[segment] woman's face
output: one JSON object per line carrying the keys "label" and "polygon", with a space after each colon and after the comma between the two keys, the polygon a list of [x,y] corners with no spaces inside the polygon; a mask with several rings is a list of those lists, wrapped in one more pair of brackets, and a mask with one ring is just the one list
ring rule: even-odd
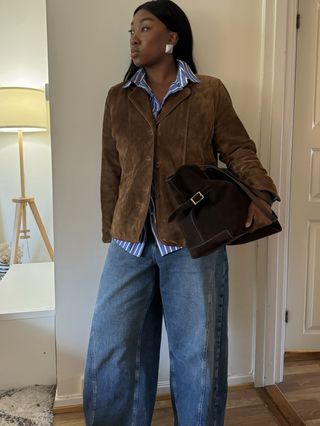
{"label": "woman's face", "polygon": [[166,55],[165,50],[166,43],[176,44],[177,40],[177,34],[168,30],[168,28],[154,15],[146,10],[140,9],[134,16],[131,25],[130,34],[131,32],[130,41],[131,57],[134,64],[138,67],[151,66],[162,61]]}

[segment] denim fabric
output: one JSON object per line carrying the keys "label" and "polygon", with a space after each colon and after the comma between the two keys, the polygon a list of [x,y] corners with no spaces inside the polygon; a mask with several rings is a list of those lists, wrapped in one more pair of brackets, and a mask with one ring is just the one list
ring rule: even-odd
{"label": "denim fabric", "polygon": [[156,398],[162,325],[163,316],[167,332],[170,361],[170,386],[175,426],[223,426],[227,395],[228,339],[227,313],[228,309],[228,261],[225,247],[199,259],[192,259],[187,247],[162,257],[148,223],[148,237],[141,257],[134,256],[127,252],[114,241],[110,243],[102,274],[92,321],[84,378],[83,404],[87,426],[150,426]]}

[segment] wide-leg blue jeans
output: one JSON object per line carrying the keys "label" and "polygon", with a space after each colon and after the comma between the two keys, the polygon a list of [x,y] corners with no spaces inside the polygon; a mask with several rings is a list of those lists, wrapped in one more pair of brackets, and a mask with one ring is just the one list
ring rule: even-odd
{"label": "wide-leg blue jeans", "polygon": [[199,259],[192,259],[186,247],[162,257],[153,235],[150,231],[148,239],[141,258],[127,252],[114,241],[110,243],[99,287],[91,328],[84,378],[84,411],[87,426],[150,426],[156,397],[162,324],[163,315],[168,337],[170,364],[170,386],[175,426],[223,426],[227,395],[228,341],[227,312],[228,308],[228,261],[225,247]]}

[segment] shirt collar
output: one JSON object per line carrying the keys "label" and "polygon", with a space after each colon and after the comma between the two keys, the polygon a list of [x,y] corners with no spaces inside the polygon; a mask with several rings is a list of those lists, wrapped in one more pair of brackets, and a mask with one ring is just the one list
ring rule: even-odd
{"label": "shirt collar", "polygon": [[[185,87],[188,83],[188,80],[195,83],[200,83],[200,79],[196,75],[191,69],[187,63],[183,61],[178,59],[177,61],[178,65],[178,69],[177,74],[176,81],[181,87]],[[122,88],[127,88],[134,84],[138,86],[142,81],[145,81],[145,75],[146,75],[145,71],[141,66],[129,80],[125,82]]]}

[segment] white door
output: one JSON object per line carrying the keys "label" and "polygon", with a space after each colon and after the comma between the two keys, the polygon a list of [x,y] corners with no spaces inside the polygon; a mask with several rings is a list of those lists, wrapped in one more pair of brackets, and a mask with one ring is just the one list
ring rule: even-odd
{"label": "white door", "polygon": [[297,33],[297,57],[295,107],[291,196],[290,217],[289,259],[289,277],[287,306],[288,312],[288,322],[286,326],[286,350],[320,350],[320,344],[320,0],[299,0],[299,7],[301,25]]}

